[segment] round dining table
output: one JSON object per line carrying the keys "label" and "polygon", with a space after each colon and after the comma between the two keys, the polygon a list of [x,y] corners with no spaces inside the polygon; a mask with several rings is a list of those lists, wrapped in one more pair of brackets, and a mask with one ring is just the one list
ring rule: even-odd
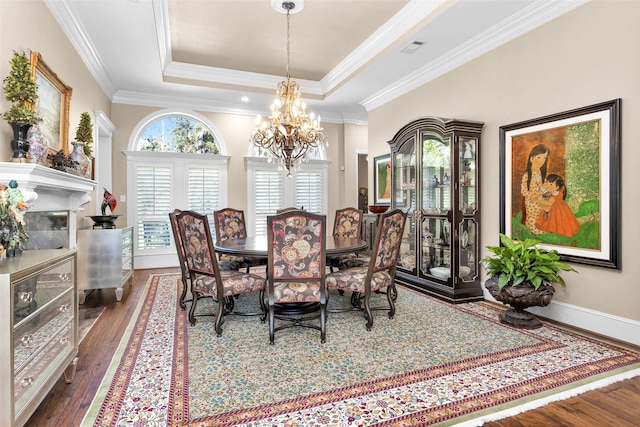
{"label": "round dining table", "polygon": [[[266,258],[268,253],[268,244],[267,235],[261,236],[252,236],[240,239],[233,239],[216,242],[213,247],[218,253],[248,257],[253,257]],[[326,240],[326,255],[336,255],[359,252],[368,248],[368,242],[357,238],[335,237],[328,237]]]}

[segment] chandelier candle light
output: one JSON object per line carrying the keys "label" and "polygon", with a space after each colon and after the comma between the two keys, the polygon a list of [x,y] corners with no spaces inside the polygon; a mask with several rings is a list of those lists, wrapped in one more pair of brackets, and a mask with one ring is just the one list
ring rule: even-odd
{"label": "chandelier candle light", "polygon": [[[320,124],[320,115],[316,119],[313,113],[307,114],[305,104],[300,101],[299,85],[290,79],[289,65],[290,61],[290,13],[296,6],[296,1],[284,1],[281,5],[287,14],[287,66],[286,70],[287,80],[279,83],[277,89],[277,98],[271,106],[271,114],[268,121],[262,120],[261,115],[257,117],[256,129],[249,140],[258,147],[265,149],[269,162],[277,158],[287,171],[287,176],[291,178],[291,171],[297,160],[307,160],[308,149],[317,147],[325,141]],[[273,0],[274,5],[278,0]]]}

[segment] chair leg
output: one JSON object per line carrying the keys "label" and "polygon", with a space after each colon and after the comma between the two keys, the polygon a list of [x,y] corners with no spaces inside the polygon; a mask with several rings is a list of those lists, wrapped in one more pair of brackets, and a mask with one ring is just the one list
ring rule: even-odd
{"label": "chair leg", "polygon": [[274,344],[275,324],[274,326],[275,320],[275,312],[274,307],[273,305],[269,305],[269,330],[270,344],[272,345]]}
{"label": "chair leg", "polygon": [[390,307],[388,315],[389,319],[393,319],[393,318],[395,314],[395,306],[394,301],[396,300],[397,296],[397,291],[395,287],[395,284],[393,284],[387,287],[387,298]]}
{"label": "chair leg", "polygon": [[223,298],[218,300],[218,313],[215,321],[214,328],[218,337],[222,336],[222,327],[221,327],[225,309],[225,305],[226,298]]}
{"label": "chair leg", "polygon": [[369,331],[371,330],[373,323],[373,316],[372,311],[370,305],[370,295],[365,294],[364,297],[364,315],[367,320],[366,328],[368,332]]}
{"label": "chair leg", "polygon": [[326,341],[326,304],[325,304],[321,306],[320,311],[321,332],[321,342],[323,345]]}
{"label": "chair leg", "polygon": [[259,299],[260,307],[262,314],[260,318],[260,319],[263,324],[266,320],[267,314],[267,309],[265,303],[265,291],[264,289],[260,291],[259,295]]}
{"label": "chair leg", "polygon": [[198,299],[196,293],[193,292],[193,289],[192,291],[192,299],[191,306],[189,312],[189,316],[188,316],[190,324],[193,326],[196,324],[195,312]]}
{"label": "chair leg", "polygon": [[186,309],[186,305],[185,301],[187,290],[187,281],[185,276],[183,273],[182,278],[182,285],[183,283],[182,292],[179,301],[179,305],[182,310],[184,311]]}

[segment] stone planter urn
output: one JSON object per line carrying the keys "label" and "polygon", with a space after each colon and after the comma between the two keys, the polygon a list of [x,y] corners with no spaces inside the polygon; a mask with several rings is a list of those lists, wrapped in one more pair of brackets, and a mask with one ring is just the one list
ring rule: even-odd
{"label": "stone planter urn", "polygon": [[498,288],[498,280],[495,276],[485,282],[484,286],[496,300],[512,307],[513,308],[499,315],[500,322],[516,328],[525,329],[533,329],[540,328],[543,324],[532,314],[524,309],[535,306],[545,307],[551,303],[555,289],[551,284],[543,284],[536,290],[532,284],[525,282],[516,286],[507,285],[500,291]]}

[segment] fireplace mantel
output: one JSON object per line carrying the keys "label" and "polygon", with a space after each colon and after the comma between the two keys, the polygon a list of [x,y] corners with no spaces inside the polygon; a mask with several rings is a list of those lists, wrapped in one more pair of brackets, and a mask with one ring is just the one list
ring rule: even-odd
{"label": "fireplace mantel", "polygon": [[89,202],[98,182],[78,176],[35,164],[27,163],[1,162],[0,167],[0,183],[7,185],[13,178],[18,184],[18,188],[22,191],[30,211],[43,211],[66,210],[74,212],[82,209],[81,206]]}
{"label": "fireplace mantel", "polygon": [[29,163],[0,162],[0,183],[8,185],[10,180],[16,180],[18,187],[24,195],[24,200],[28,207],[27,212],[43,212],[68,211],[68,223],[67,234],[69,248],[76,248],[77,212],[83,210],[82,206],[89,202],[97,186],[98,182],[43,166]]}

